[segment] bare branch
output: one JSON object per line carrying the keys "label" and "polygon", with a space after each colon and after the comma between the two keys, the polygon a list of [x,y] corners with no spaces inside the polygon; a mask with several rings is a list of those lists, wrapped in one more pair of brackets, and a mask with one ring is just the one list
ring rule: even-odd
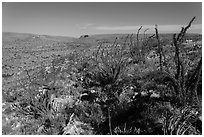
{"label": "bare branch", "polygon": [[148,31],[150,29],[148,28],[144,30],[144,39],[146,39],[146,31]]}
{"label": "bare branch", "polygon": [[[141,25],[137,32],[137,42],[139,42],[139,35],[140,31],[142,28],[142,27]],[[138,45],[137,44],[137,46],[138,46]]]}
{"label": "bare branch", "polygon": [[158,48],[159,58],[160,62],[159,60],[160,64],[160,71],[162,71],[162,49],[163,51],[162,46],[160,43],[160,41],[158,33],[158,27],[157,29],[158,25],[156,23],[155,28],[156,34],[156,38],[158,42]]}

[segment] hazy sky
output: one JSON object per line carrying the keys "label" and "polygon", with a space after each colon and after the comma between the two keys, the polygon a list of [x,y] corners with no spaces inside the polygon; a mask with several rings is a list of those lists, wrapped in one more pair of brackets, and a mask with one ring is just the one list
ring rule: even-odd
{"label": "hazy sky", "polygon": [[193,3],[163,3],[159,2],[149,3],[141,3],[137,2],[131,3],[65,3],[24,3],[20,2],[18,3],[3,3],[2,12],[2,28],[3,32],[19,32],[39,34],[57,35],[66,36],[75,36],[77,37],[84,34],[123,33],[136,33],[138,28],[142,25],[144,26],[143,30],[150,27],[149,33],[152,33],[154,29],[154,25],[158,24],[159,31],[162,33],[177,32],[179,31],[181,27],[187,25],[193,16],[196,16],[196,20],[193,22],[193,26],[189,32],[198,33],[202,33],[202,3],[195,2]]}

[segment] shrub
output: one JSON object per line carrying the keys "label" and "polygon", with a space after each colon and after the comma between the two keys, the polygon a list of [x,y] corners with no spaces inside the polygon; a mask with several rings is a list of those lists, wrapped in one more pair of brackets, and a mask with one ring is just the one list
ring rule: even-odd
{"label": "shrub", "polygon": [[185,107],[181,109],[179,109],[172,114],[168,116],[167,116],[168,114],[167,113],[164,117],[164,121],[163,126],[164,135],[187,135],[191,134],[192,135],[196,135],[201,134],[199,130],[195,129],[197,128],[193,126],[193,124],[198,118],[198,112],[194,109],[191,107]]}

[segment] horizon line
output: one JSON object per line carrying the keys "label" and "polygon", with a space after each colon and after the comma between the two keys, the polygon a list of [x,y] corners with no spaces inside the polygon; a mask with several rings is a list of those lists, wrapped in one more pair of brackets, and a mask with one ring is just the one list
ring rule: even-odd
{"label": "horizon line", "polygon": [[[12,31],[14,32],[10,31],[2,31],[2,33],[14,33],[23,34],[38,35],[46,35],[56,37],[64,37],[77,38],[84,35],[88,35],[92,36],[97,35],[124,35],[133,34],[137,34],[136,32],[134,33],[122,33],[124,32],[118,33],[98,33],[86,34],[82,34],[78,36],[72,36],[64,35],[60,35],[44,34],[39,33],[25,32],[16,32]],[[180,32],[161,32],[158,34],[177,34]],[[197,34],[202,35],[202,31],[201,33],[197,32],[189,32],[189,33],[187,32],[186,34]],[[154,33],[144,33],[147,34],[156,34]],[[145,35],[142,33],[138,34],[141,35]]]}

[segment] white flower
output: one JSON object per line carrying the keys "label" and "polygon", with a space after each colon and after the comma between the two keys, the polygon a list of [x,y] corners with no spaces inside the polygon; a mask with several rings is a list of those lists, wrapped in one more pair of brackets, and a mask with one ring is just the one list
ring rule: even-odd
{"label": "white flower", "polygon": [[46,65],[45,70],[47,73],[51,73],[51,67],[47,66]]}
{"label": "white flower", "polygon": [[132,90],[135,88],[132,86],[129,88]]}
{"label": "white flower", "polygon": [[155,98],[159,98],[161,96],[157,93],[153,93],[153,95],[152,93],[150,97]]}
{"label": "white flower", "polygon": [[142,91],[141,94],[141,96],[147,96],[149,94],[145,91]]}

